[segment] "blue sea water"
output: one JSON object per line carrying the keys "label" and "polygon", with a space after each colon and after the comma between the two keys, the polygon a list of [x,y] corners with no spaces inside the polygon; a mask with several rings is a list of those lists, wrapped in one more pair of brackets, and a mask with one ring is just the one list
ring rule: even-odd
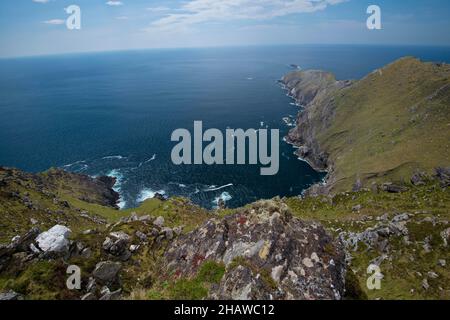
{"label": "blue sea water", "polygon": [[225,166],[188,165],[176,166],[171,163],[170,152],[175,143],[170,141],[172,130],[184,127],[192,131],[194,120],[202,120],[205,128],[281,129],[281,139],[289,129],[282,119],[295,116],[298,109],[276,81],[292,69],[291,63],[306,69],[312,68],[333,71],[339,79],[356,79],[402,56],[411,55],[430,61],[450,61],[450,48],[349,46],[281,46],[272,47],[177,49],[98,53],[7,59],[0,59],[0,165],[36,172],[57,167],[94,176],[108,175],[117,177],[116,189],[121,195],[121,207],[133,207],[158,192],[168,195],[182,195],[205,207],[213,207],[219,198],[226,200],[229,206],[236,207],[261,198],[298,195],[307,187],[323,178],[323,174],[316,172],[293,155],[293,147],[281,141],[280,147],[280,172],[274,176],[260,176],[260,166],[241,165]]}

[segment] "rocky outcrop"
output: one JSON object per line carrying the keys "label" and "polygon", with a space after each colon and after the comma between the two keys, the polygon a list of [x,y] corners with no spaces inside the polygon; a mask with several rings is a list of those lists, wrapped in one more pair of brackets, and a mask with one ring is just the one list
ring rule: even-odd
{"label": "rocky outcrop", "polygon": [[344,282],[345,274],[344,253],[340,245],[331,238],[319,224],[305,222],[293,217],[285,205],[276,201],[261,201],[238,213],[221,219],[212,219],[196,230],[179,238],[170,246],[165,255],[167,269],[177,277],[193,277],[205,261],[213,261],[226,265],[226,271],[219,284],[210,289],[209,299],[340,299],[344,293]]}

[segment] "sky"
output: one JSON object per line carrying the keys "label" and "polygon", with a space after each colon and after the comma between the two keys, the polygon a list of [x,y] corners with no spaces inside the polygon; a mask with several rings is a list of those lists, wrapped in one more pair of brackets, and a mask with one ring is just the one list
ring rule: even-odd
{"label": "sky", "polygon": [[[1,0],[0,5],[0,57],[8,57],[83,52],[160,48],[298,44],[344,44],[429,45],[450,46],[450,1],[446,0],[255,0],[29,0]],[[382,30],[369,30],[366,25],[368,5],[378,5],[381,10]],[[64,9],[75,4],[81,9],[81,30],[69,30],[65,24],[69,16]]]}

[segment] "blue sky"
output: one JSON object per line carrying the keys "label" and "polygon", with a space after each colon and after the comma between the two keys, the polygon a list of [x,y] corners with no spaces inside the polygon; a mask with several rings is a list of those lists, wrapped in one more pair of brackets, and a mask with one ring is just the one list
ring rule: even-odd
{"label": "blue sky", "polygon": [[[69,0],[1,0],[0,5],[0,57],[94,51],[122,50],[152,48],[295,44],[333,44],[338,43],[355,44],[450,45],[450,1],[445,0],[247,0]],[[82,30],[68,30],[64,24],[68,16],[64,9],[73,3],[81,8]],[[382,13],[382,30],[370,30],[366,29],[367,7],[372,4],[380,6]]]}

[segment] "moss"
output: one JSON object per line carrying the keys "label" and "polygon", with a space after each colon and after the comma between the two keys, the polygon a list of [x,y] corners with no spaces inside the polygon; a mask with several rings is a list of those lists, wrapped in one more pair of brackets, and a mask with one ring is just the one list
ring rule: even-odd
{"label": "moss", "polygon": [[206,261],[201,267],[198,273],[197,278],[198,280],[202,282],[213,283],[219,283],[223,276],[225,272],[225,265],[222,263],[217,263],[213,261]]}

